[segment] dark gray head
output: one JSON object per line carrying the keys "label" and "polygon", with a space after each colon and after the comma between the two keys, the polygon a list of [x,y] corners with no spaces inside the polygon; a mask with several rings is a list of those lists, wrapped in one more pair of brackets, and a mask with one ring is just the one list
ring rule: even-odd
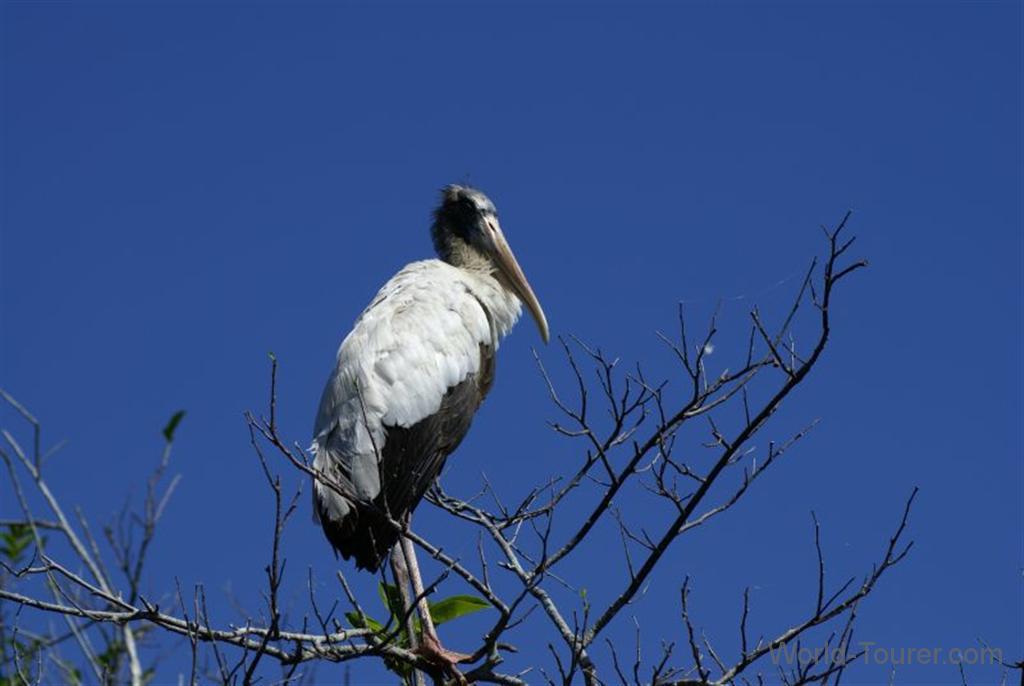
{"label": "dark gray head", "polygon": [[431,231],[435,248],[441,258],[449,262],[458,261],[463,244],[470,246],[482,253],[485,249],[486,223],[488,217],[497,221],[497,211],[492,201],[482,192],[471,187],[452,184],[441,190],[441,203],[434,212],[435,221]]}
{"label": "dark gray head", "polygon": [[502,233],[495,205],[483,192],[470,187],[453,184],[445,187],[441,193],[441,203],[435,211],[432,235],[435,249],[441,259],[455,266],[465,268],[477,264],[486,265],[529,309],[537,324],[545,343],[549,337],[548,326],[542,309],[528,282]]}

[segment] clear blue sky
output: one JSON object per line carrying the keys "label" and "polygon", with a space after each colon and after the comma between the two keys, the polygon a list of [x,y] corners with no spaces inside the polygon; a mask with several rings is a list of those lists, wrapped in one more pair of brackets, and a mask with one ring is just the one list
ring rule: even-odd
{"label": "clear blue sky", "polygon": [[[268,349],[281,359],[280,412],[283,432],[305,443],[336,346],[379,285],[406,262],[431,255],[427,218],[442,184],[467,179],[489,192],[557,335],[575,334],[659,375],[681,380],[653,331],[672,328],[678,300],[703,317],[723,295],[723,336],[741,336],[752,302],[777,313],[808,258],[822,247],[819,229],[852,208],[859,252],[873,263],[839,294],[833,344],[819,368],[763,439],[778,438],[816,416],[823,424],[732,512],[672,550],[644,597],[628,611],[643,620],[646,652],[653,656],[660,639],[681,640],[676,590],[683,574],[693,575],[695,619],[730,652],[744,585],[753,585],[754,633],[774,634],[809,609],[814,591],[810,509],[819,513],[832,579],[860,573],[878,556],[910,488],[922,487],[910,530],[917,546],[862,608],[858,638],[889,647],[971,647],[979,637],[1022,659],[1021,370],[1021,10],[1015,2],[733,4],[508,6],[491,3],[433,6],[8,2],[3,7],[3,221],[0,242],[0,382],[45,421],[44,441],[71,441],[53,467],[52,488],[99,521],[114,512],[127,489],[138,491],[161,446],[160,428],[175,409],[186,408],[173,465],[184,477],[152,552],[151,594],[205,581],[221,622],[235,621],[225,588],[255,609],[268,549],[270,498],[247,441],[242,411],[265,407]],[[483,471],[515,494],[574,463],[576,454],[544,426],[554,416],[531,358],[538,335],[526,321],[501,348],[497,385],[444,481],[450,490],[468,495]],[[287,537],[289,599],[302,609],[306,566],[327,581],[335,564],[303,498]],[[608,538],[564,571],[598,595],[622,577],[617,539]],[[897,683],[932,684],[959,680],[955,666],[898,666]],[[549,663],[543,631],[511,636],[524,650],[511,664]],[[431,527],[440,520],[424,509],[419,528],[469,552],[471,543]],[[444,634],[454,648],[473,642],[482,624],[469,622]],[[859,667],[847,684],[887,680],[889,667]],[[172,681],[183,663],[183,649],[164,658],[161,680]],[[971,683],[993,683],[997,668],[967,667]],[[355,667],[357,684],[382,678],[379,668]],[[319,679],[337,684],[342,667],[324,666]],[[631,647],[629,618],[612,637]],[[11,514],[9,491],[1,490],[0,514]],[[361,593],[371,594],[372,578],[360,574]],[[539,351],[556,368],[558,350]]]}

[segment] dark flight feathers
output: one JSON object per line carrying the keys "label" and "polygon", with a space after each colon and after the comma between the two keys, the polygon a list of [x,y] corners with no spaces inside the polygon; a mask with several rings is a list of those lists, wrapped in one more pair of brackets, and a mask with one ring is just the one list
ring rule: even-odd
{"label": "dark flight feathers", "polygon": [[493,383],[495,368],[494,348],[480,345],[481,363],[478,373],[468,375],[463,381],[448,389],[438,411],[408,428],[394,426],[386,427],[386,438],[381,453],[380,474],[381,492],[372,503],[355,503],[354,513],[338,526],[326,517],[320,517],[326,535],[333,546],[346,560],[354,556],[357,567],[373,571],[377,570],[399,537],[398,532],[381,513],[389,513],[392,520],[404,523],[442,470],[447,456],[455,450],[468,432],[474,415]]}

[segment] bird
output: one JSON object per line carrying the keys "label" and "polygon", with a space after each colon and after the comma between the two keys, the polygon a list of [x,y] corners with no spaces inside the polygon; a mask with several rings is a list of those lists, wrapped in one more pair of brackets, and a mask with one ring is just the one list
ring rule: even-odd
{"label": "bird", "polygon": [[[469,430],[474,415],[493,385],[498,347],[517,322],[525,305],[546,344],[550,336],[545,313],[503,234],[495,205],[480,189],[454,183],[443,188],[430,230],[437,258],[410,263],[383,285],[343,340],[320,399],[313,430],[314,513],[334,551],[363,570],[377,571],[402,536],[400,525],[408,526],[412,513]],[[410,570],[415,591],[418,580],[418,566]]]}

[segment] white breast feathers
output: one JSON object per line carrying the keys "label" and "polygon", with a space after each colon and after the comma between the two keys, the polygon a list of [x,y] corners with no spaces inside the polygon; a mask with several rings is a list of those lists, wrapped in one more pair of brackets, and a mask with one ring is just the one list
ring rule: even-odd
{"label": "white breast feathers", "polygon": [[[335,367],[322,394],[314,431],[314,465],[361,499],[374,499],[381,490],[377,465],[387,426],[409,427],[437,411],[447,390],[479,370],[481,344],[497,348],[499,341],[515,323],[521,311],[519,300],[490,276],[463,270],[436,259],[411,263],[386,283],[357,321],[339,348]],[[327,514],[340,522],[351,508],[344,498],[317,483],[317,493]]]}

